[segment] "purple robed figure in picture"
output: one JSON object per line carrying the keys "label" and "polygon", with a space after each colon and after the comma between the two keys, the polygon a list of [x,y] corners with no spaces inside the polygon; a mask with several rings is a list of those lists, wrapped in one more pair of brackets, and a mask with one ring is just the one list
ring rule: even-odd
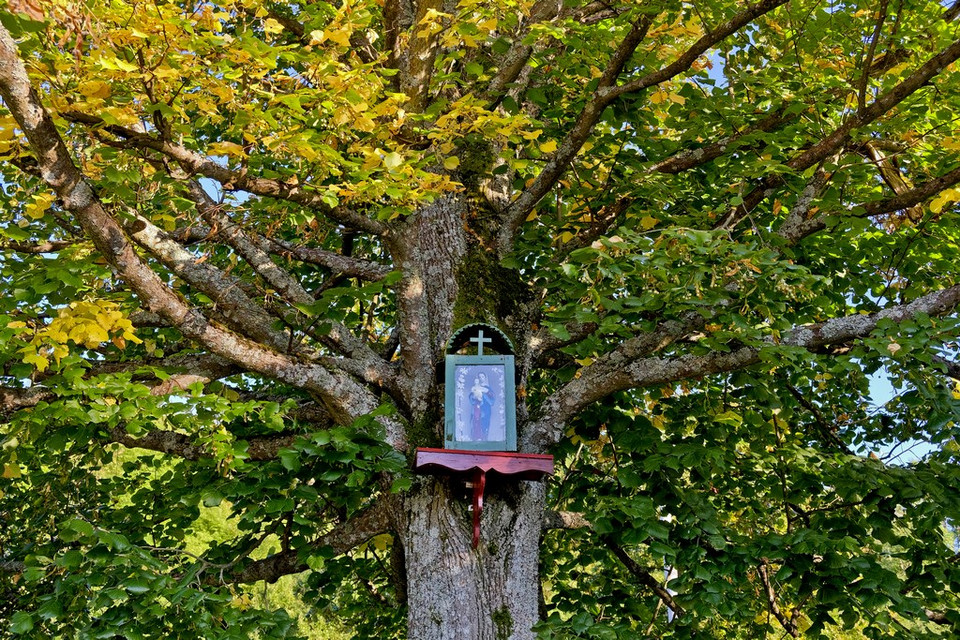
{"label": "purple robed figure in picture", "polygon": [[470,390],[469,397],[472,406],[471,421],[471,439],[475,441],[486,441],[488,438],[494,398],[490,390],[486,374],[480,372],[474,379],[473,385]]}

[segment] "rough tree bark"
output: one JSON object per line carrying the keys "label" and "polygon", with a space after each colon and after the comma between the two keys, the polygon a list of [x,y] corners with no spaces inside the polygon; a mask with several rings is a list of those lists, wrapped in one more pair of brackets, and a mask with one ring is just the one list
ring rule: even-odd
{"label": "rough tree bark", "polygon": [[471,549],[472,527],[462,483],[441,478],[425,480],[403,500],[397,528],[405,557],[409,615],[409,637],[425,640],[451,640],[465,638],[489,640],[526,640],[534,638],[531,628],[538,620],[539,585],[538,558],[544,507],[544,489],[543,484],[525,481],[489,482],[481,524],[481,540],[478,549]]}

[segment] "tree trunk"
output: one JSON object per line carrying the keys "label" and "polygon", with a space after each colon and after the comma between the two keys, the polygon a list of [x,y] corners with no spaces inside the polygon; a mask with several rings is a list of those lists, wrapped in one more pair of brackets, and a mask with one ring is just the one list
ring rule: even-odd
{"label": "tree trunk", "polygon": [[[533,640],[540,602],[538,562],[545,491],[543,484],[488,476],[481,519],[479,547],[472,549],[471,494],[461,477],[422,477],[396,507],[393,526],[404,555],[408,617],[408,637],[412,640]],[[442,361],[444,345],[456,328],[472,322],[487,322],[508,330],[517,345],[525,345],[529,328],[522,303],[531,296],[516,274],[501,266],[493,250],[492,214],[477,198],[454,193],[425,207],[388,241],[395,262],[405,274],[397,306],[402,319],[401,346],[405,398],[413,426],[409,446],[438,446],[442,437],[443,382],[436,375],[436,365]]]}
{"label": "tree trunk", "polygon": [[408,637],[413,640],[533,640],[532,626],[538,621],[539,585],[538,562],[545,493],[543,483],[488,477],[478,549],[472,549],[472,514],[468,509],[470,498],[462,480],[457,478],[425,478],[407,496],[401,508],[399,532],[405,555],[408,607]]}

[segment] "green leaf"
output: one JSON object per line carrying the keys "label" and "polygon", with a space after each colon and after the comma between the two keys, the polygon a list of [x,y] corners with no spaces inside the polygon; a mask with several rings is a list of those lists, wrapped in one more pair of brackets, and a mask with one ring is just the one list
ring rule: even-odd
{"label": "green leaf", "polygon": [[290,471],[295,471],[299,470],[301,465],[298,451],[291,449],[283,449],[277,454],[284,468]]}
{"label": "green leaf", "polygon": [[16,634],[25,634],[33,630],[34,626],[34,618],[32,614],[20,611],[13,614],[11,618],[10,632]]}

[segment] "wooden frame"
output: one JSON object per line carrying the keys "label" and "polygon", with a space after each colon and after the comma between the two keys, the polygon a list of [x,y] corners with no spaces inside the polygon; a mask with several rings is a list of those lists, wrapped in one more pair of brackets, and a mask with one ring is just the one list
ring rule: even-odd
{"label": "wooden frame", "polygon": [[514,355],[447,355],[445,365],[445,424],[444,447],[450,449],[485,451],[515,451],[517,446],[516,425],[515,374]]}

